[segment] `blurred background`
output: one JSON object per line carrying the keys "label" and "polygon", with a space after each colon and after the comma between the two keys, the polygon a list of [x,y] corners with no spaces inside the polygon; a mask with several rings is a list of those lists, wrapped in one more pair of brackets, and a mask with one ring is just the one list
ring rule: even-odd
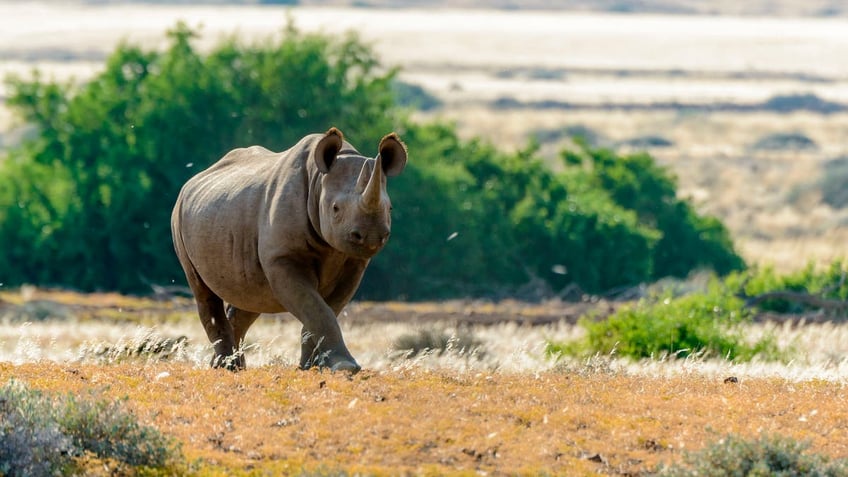
{"label": "blurred background", "polygon": [[0,282],[145,293],[154,285],[183,285],[184,280],[171,251],[168,216],[180,184],[232,148],[257,143],[282,151],[303,135],[337,125],[361,152],[372,156],[379,136],[396,129],[410,146],[411,169],[389,186],[395,205],[395,234],[367,274],[360,297],[378,299],[425,299],[468,296],[533,298],[604,292],[708,268],[721,273],[764,265],[791,272],[812,263],[821,267],[845,255],[848,227],[848,8],[840,1],[613,0],[544,2],[535,0],[465,1],[119,2],[5,1],[0,7],[0,161],[0,236],[5,250],[0,260]]}

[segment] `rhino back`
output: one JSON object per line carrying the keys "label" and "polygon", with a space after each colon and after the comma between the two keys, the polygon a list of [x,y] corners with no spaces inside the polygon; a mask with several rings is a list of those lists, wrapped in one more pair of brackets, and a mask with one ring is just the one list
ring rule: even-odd
{"label": "rhino back", "polygon": [[278,247],[302,241],[300,235],[307,234],[310,227],[307,213],[308,179],[305,150],[301,141],[296,147],[282,153],[274,153],[258,146],[234,150],[219,161],[187,182],[180,193],[174,226],[185,255],[206,285],[225,301],[243,309],[258,312],[278,312],[285,311],[274,297],[261,264],[262,243],[269,241],[263,236],[272,220],[285,220],[285,235],[274,239]]}

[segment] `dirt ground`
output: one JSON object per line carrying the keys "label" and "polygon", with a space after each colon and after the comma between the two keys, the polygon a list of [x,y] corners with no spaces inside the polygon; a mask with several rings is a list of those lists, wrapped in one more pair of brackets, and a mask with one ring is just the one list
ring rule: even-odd
{"label": "dirt ground", "polygon": [[344,471],[350,474],[397,475],[643,475],[661,463],[677,462],[684,455],[732,433],[752,438],[765,434],[778,434],[809,442],[813,451],[837,458],[848,457],[848,413],[845,384],[820,382],[791,383],[777,379],[728,381],[694,375],[669,378],[636,377],[601,371],[567,370],[537,374],[473,374],[409,369],[379,372],[366,371],[354,376],[271,366],[234,373],[175,364],[98,366],[88,365],[35,363],[20,365],[0,364],[0,383],[12,378],[44,391],[84,394],[96,391],[108,398],[130,397],[126,404],[144,422],[181,441],[183,453],[201,475],[270,475]]}

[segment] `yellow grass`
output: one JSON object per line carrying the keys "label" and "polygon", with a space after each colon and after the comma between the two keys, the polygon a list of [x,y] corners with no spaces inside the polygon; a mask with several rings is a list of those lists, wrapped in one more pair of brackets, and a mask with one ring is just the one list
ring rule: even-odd
{"label": "yellow grass", "polygon": [[365,371],[351,378],[345,375],[270,366],[234,373],[176,364],[95,366],[71,364],[31,363],[16,366],[0,363],[0,383],[13,378],[39,390],[84,394],[95,388],[109,398],[130,397],[126,404],[145,422],[180,440],[186,458],[197,463],[201,475],[259,475],[296,473],[304,469],[321,469],[380,475],[472,475],[480,472],[512,475],[622,473],[648,472],[660,463],[678,461],[685,451],[696,450],[731,433],[753,438],[765,434],[777,434],[808,442],[816,452],[839,458],[848,457],[848,413],[845,384],[819,381],[789,382],[778,379],[741,379],[737,384],[725,383],[722,377],[685,376],[650,377],[608,373],[547,372],[538,374],[468,373],[440,370]]}

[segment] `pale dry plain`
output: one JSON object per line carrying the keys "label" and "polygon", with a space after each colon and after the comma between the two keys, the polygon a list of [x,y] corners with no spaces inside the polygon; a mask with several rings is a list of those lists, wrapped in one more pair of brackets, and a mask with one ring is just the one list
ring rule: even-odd
{"label": "pale dry plain", "polygon": [[[353,380],[292,371],[298,357],[297,326],[290,317],[266,318],[248,335],[247,364],[260,369],[233,376],[204,370],[211,351],[186,299],[160,303],[110,295],[81,296],[28,289],[0,292],[0,382],[14,376],[44,390],[104,389],[107,396],[127,396],[140,417],[182,440],[187,457],[204,459],[207,473],[292,473],[320,467],[381,474],[473,473],[640,474],[733,431],[748,436],[773,432],[812,442],[814,451],[848,458],[845,384],[848,380],[848,327],[840,323],[756,324],[748,328],[752,338],[769,331],[797,351],[789,362],[741,364],[712,359],[624,361],[612,355],[557,363],[544,354],[545,341],[579,338],[574,304],[552,302],[541,304],[458,302],[435,304],[353,304],[341,319],[352,351],[368,371]],[[454,120],[464,137],[481,136],[505,148],[521,148],[533,134],[550,137],[570,126],[588,127],[601,144],[616,147],[633,138],[660,136],[672,144],[649,151],[678,175],[682,194],[692,197],[700,210],[720,216],[729,226],[741,252],[752,263],[771,263],[785,270],[846,255],[848,211],[823,204],[821,194],[825,163],[848,155],[848,115],[703,108],[711,104],[753,105],[780,94],[811,93],[825,100],[848,104],[848,22],[843,18],[773,18],[463,10],[414,10],[136,5],[83,5],[60,2],[0,2],[0,74],[26,74],[34,66],[59,79],[90,77],[119,39],[161,47],[164,31],[180,19],[203,28],[199,46],[208,49],[221,35],[235,33],[253,41],[280,30],[290,16],[301,29],[337,32],[354,29],[375,48],[387,65],[401,65],[401,79],[424,87],[443,101],[442,108],[418,116]],[[476,339],[475,347],[403,359],[392,347],[400,336],[432,328]],[[809,149],[761,150],[752,145],[767,134],[800,132],[816,143]],[[128,356],[150,339],[184,337],[188,340],[167,356]],[[24,129],[0,106],[0,148],[16,142]],[[543,141],[542,150],[554,168],[563,139]],[[21,305],[40,316],[55,314],[61,319],[19,320]],[[526,322],[561,317],[560,323],[531,326],[501,320],[504,316]],[[493,108],[499,98],[531,105],[527,107]],[[681,103],[692,108],[656,107],[656,103]],[[334,431],[346,428],[359,433],[354,439]],[[486,326],[466,324],[475,320],[500,322]],[[739,378],[739,386],[722,382],[731,375]],[[560,103],[542,109],[541,101]]]}

